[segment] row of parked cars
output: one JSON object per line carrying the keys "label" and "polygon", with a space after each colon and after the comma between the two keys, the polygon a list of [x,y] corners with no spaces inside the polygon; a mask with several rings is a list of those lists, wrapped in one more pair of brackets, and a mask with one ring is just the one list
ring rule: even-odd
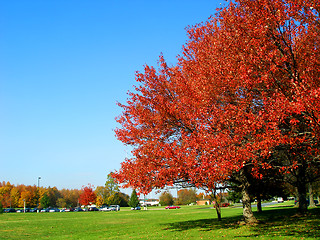
{"label": "row of parked cars", "polygon": [[3,212],[6,213],[19,212],[17,213],[26,212],[36,212],[38,211],[34,209],[38,209],[36,208],[33,209],[29,208],[21,209],[7,208],[8,209],[4,209]]}
{"label": "row of parked cars", "polygon": [[113,205],[109,206],[104,206],[100,208],[94,207],[83,208],[79,207],[73,208],[61,208],[63,209],[48,207],[50,208],[32,208],[18,209],[10,208],[4,209],[5,214],[6,213],[19,212],[61,212],[73,212],[92,211],[120,211],[120,206],[118,205]]}

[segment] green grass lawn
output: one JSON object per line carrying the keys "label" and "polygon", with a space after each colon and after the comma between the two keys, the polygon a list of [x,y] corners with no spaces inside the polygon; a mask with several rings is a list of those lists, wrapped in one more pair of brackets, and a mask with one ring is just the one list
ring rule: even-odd
{"label": "green grass lawn", "polygon": [[290,207],[268,208],[264,208],[264,212],[256,215],[258,219],[265,222],[256,226],[247,226],[239,225],[239,220],[241,220],[242,208],[222,208],[223,221],[219,223],[216,219],[216,214],[214,209],[210,209],[206,207],[192,206],[182,206],[181,209],[171,210],[165,210],[162,208],[151,208],[147,211],[131,211],[123,207],[120,212],[73,212],[51,213],[9,213],[0,215],[0,239],[254,239],[320,239],[320,208],[311,209],[307,216],[300,217],[296,216],[296,209]]}

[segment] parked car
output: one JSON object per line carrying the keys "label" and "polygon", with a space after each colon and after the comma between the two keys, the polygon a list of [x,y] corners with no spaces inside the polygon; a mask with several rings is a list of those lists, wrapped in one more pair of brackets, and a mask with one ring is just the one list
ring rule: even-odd
{"label": "parked car", "polygon": [[165,207],[165,209],[179,209],[181,207],[179,206],[172,206],[174,205]]}
{"label": "parked car", "polygon": [[228,203],[223,203],[222,202],[221,207],[227,207],[231,205]]}
{"label": "parked car", "polygon": [[103,211],[115,211],[115,209],[113,208],[107,207],[109,206],[105,206],[103,207],[102,207],[98,210]]}
{"label": "parked car", "polygon": [[10,213],[15,212],[17,211],[13,208],[7,208],[9,209],[5,209],[4,211],[5,213],[9,213],[12,212]]}
{"label": "parked car", "polygon": [[48,208],[47,207],[46,212],[60,212],[60,209],[56,208]]}
{"label": "parked car", "polygon": [[15,211],[21,213],[27,212],[30,212],[31,209],[30,208],[26,208],[24,209],[19,209]]}
{"label": "parked car", "polygon": [[277,200],[278,203],[283,203],[284,201],[282,197],[278,197]]}
{"label": "parked car", "polygon": [[89,206],[88,211],[98,211],[100,210],[96,207],[90,207]]}
{"label": "parked car", "polygon": [[38,212],[39,209],[39,213],[42,209],[43,208],[39,208],[35,207],[37,208],[30,209],[30,212]]}
{"label": "parked car", "polygon": [[67,212],[73,212],[75,210],[72,208],[65,208],[64,211]]}
{"label": "parked car", "polygon": [[76,212],[79,212],[84,211],[81,207],[77,207],[73,210]]}
{"label": "parked car", "polygon": [[120,206],[118,205],[110,205],[110,208],[114,208],[116,212],[117,211],[120,211]]}
{"label": "parked car", "polygon": [[132,207],[131,210],[141,210],[141,207],[139,206],[135,207]]}

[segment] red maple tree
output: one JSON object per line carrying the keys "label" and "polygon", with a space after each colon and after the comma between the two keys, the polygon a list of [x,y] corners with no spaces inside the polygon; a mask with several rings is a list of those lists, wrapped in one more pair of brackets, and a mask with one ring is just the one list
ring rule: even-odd
{"label": "red maple tree", "polygon": [[81,205],[85,205],[86,206],[91,204],[95,202],[96,198],[96,195],[94,191],[93,190],[93,186],[90,184],[86,185],[88,186],[83,186],[81,190],[81,193],[79,197],[79,201]]}
{"label": "red maple tree", "polygon": [[176,66],[168,66],[161,55],[159,62],[159,70],[146,66],[144,72],[135,74],[139,83],[125,105],[119,104],[124,110],[123,114],[116,119],[122,126],[115,131],[119,140],[134,147],[132,153],[134,157],[123,162],[119,171],[114,174],[118,181],[145,193],[149,192],[153,188],[159,188],[181,182],[185,182],[209,191],[213,190],[232,176],[236,176],[242,188],[245,222],[256,222],[252,213],[248,188],[250,184],[248,175],[260,178],[262,173],[269,168],[277,168],[284,173],[290,173],[295,179],[299,194],[301,211],[305,210],[306,183],[319,175],[320,92],[319,3],[314,1],[282,0],[259,0],[255,1],[239,0],[220,10],[217,15],[206,22],[188,29],[189,40],[186,44]]}

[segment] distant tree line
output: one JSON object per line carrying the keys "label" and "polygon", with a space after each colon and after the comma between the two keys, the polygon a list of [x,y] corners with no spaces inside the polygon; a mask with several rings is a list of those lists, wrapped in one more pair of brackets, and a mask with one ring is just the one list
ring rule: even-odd
{"label": "distant tree line", "polygon": [[128,206],[129,196],[121,192],[120,191],[118,186],[109,174],[106,181],[105,186],[99,186],[95,188],[91,185],[83,186],[82,189],[57,189],[57,187],[40,187],[22,184],[16,185],[4,181],[0,183],[0,205],[4,208],[20,208],[24,207],[24,202],[26,207],[38,207],[42,208],[51,207],[69,208],[84,205],[96,204],[98,206],[116,204],[114,205]]}
{"label": "distant tree line", "polygon": [[28,207],[34,207],[38,206],[42,207],[46,207],[50,206],[55,207],[57,206],[62,207],[72,207],[77,206],[79,197],[81,193],[81,190],[75,189],[65,189],[59,190],[55,187],[40,187],[28,185],[21,184],[17,185],[11,184],[8,180],[8,182],[2,181],[4,182],[0,182],[0,202],[4,208],[19,208],[24,207],[24,201],[27,208]]}

